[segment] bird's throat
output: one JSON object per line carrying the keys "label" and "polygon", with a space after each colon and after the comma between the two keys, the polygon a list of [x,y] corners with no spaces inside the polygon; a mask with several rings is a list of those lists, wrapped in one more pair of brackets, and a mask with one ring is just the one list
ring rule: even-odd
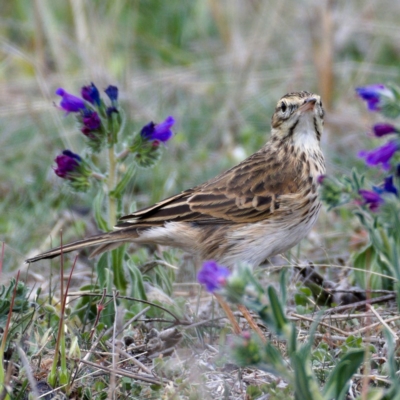
{"label": "bird's throat", "polygon": [[311,151],[320,150],[320,142],[321,130],[318,126],[315,117],[311,114],[308,115],[305,115],[299,118],[298,123],[297,123],[292,136],[293,143],[297,149],[307,152]]}

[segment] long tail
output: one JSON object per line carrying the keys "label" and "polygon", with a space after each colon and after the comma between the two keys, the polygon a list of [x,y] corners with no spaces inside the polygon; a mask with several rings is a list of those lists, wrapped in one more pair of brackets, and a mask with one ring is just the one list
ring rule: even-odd
{"label": "long tail", "polygon": [[94,236],[67,244],[61,247],[57,247],[28,259],[24,262],[28,263],[32,263],[42,259],[48,259],[56,257],[62,254],[88,247],[99,245],[99,247],[92,252],[91,256],[99,254],[105,251],[110,250],[121,245],[125,242],[131,241],[138,237],[137,227],[134,228],[117,230],[107,233]]}

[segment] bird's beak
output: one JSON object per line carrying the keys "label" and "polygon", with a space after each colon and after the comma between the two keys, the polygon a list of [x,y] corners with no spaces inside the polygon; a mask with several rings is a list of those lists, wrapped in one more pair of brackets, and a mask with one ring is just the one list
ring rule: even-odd
{"label": "bird's beak", "polygon": [[300,113],[301,112],[305,112],[313,110],[315,105],[317,101],[318,100],[314,98],[310,98],[306,100],[305,101],[299,108]]}

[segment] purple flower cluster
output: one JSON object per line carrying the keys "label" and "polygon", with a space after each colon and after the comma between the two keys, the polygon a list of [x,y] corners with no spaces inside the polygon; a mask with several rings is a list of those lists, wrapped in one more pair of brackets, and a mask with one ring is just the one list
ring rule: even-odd
{"label": "purple flower cluster", "polygon": [[377,111],[381,110],[382,104],[386,97],[392,99],[393,95],[392,91],[382,84],[374,84],[363,87],[356,88],[356,91],[359,96],[360,97],[367,102],[368,109],[371,111]]}
{"label": "purple flower cluster", "polygon": [[111,85],[110,84],[106,90],[105,88],[105,92],[113,104],[118,100],[118,88],[115,86]]}
{"label": "purple flower cluster", "polygon": [[385,201],[382,195],[391,193],[398,197],[398,190],[393,182],[393,176],[385,177],[384,183],[378,187],[374,186],[372,191],[368,190],[360,189],[358,193],[362,197],[363,201],[362,205],[367,205],[371,211],[376,212],[380,209],[379,208]]}
{"label": "purple flower cluster", "polygon": [[[369,166],[377,166],[381,165],[382,169],[386,171],[390,169],[390,161],[397,151],[400,150],[400,141],[398,137],[389,141],[385,144],[373,150],[364,150],[359,153],[359,157],[365,158],[366,164]],[[384,98],[389,99],[393,99],[394,96],[392,91],[382,84],[376,84],[358,88],[356,90],[359,96],[367,102],[369,110],[374,111],[380,111],[382,104]],[[398,134],[399,130],[394,125],[386,123],[379,123],[374,125],[373,132],[376,137],[381,137],[390,134]]]}
{"label": "purple flower cluster", "polygon": [[[108,121],[115,119],[119,121],[118,100],[118,87],[110,85],[104,90],[111,101],[111,106],[107,108],[105,104],[102,100],[99,91],[95,85],[92,83],[81,88],[81,98],[71,94],[62,88],[57,89],[56,94],[62,97],[59,107],[68,113],[76,113],[77,119],[81,127],[80,130],[89,140],[87,143],[94,152],[98,152],[104,147],[106,140],[106,127],[110,123],[102,120],[105,115]],[[118,116],[113,118],[114,113]],[[113,140],[108,138],[109,143]]]}
{"label": "purple flower cluster", "polygon": [[399,133],[398,129],[394,126],[392,124],[382,123],[377,123],[379,124],[375,124],[373,128],[373,132],[376,137],[381,137],[385,135],[395,133]]}
{"label": "purple flower cluster", "polygon": [[172,127],[175,123],[175,119],[171,116],[169,116],[162,122],[158,124],[155,124],[152,122],[149,123],[142,128],[140,134],[143,139],[147,141],[157,141],[165,143],[173,136]]}
{"label": "purple flower cluster", "polygon": [[375,212],[378,211],[379,207],[384,203],[384,199],[381,197],[382,196],[374,191],[360,189],[358,193],[363,199],[363,205],[367,205],[371,211]]}
{"label": "purple flower cluster", "polygon": [[[390,163],[396,152],[400,150],[400,139],[397,137],[379,147],[368,151],[364,150],[359,153],[360,157],[364,158],[368,166],[381,166],[384,171],[388,171],[391,167]],[[362,204],[368,206],[371,211],[376,212],[385,201],[383,195],[390,194],[398,196],[398,190],[394,183],[393,174],[384,179],[383,185],[378,186],[374,186],[372,190],[360,189],[358,192],[363,201]],[[356,90],[361,98],[366,101],[370,111],[380,111],[385,101],[394,101],[394,95],[392,91],[382,84],[376,84],[358,88]],[[373,126],[373,132],[376,137],[380,137],[391,134],[397,134],[400,132],[395,125],[387,123],[378,123]],[[400,169],[398,164],[397,169],[399,175]]]}
{"label": "purple flower cluster", "polygon": [[67,114],[71,112],[80,112],[80,111],[85,109],[86,108],[85,103],[82,99],[69,93],[62,88],[58,88],[55,93],[60,96],[62,97],[62,99],[60,103],[60,107],[64,110],[65,110]]}
{"label": "purple flower cluster", "polygon": [[85,110],[83,114],[82,123],[83,121],[83,126],[81,129],[82,133],[92,139],[95,139],[95,136],[93,132],[98,130],[101,126],[101,120],[97,112],[95,111],[89,110]]}
{"label": "purple flower cluster", "polygon": [[54,170],[56,175],[64,179],[72,179],[78,173],[82,160],[82,158],[78,155],[69,150],[64,150],[61,155],[58,155],[54,161],[56,162],[57,166]]}
{"label": "purple flower cluster", "polygon": [[68,181],[69,185],[74,189],[80,191],[86,191],[90,186],[89,178],[92,174],[92,171],[86,162],[78,155],[69,150],[65,150],[55,158],[56,166],[54,169],[56,175]]}
{"label": "purple flower cluster", "polygon": [[[61,88],[56,89],[56,94],[62,97],[58,107],[67,113],[74,113],[80,130],[88,139],[86,143],[93,153],[98,153],[107,146],[111,148],[119,141],[118,136],[124,125],[124,114],[118,105],[119,89],[115,86],[109,85],[104,91],[109,100],[100,97],[99,89],[92,83],[81,88],[81,97],[76,96]],[[134,136],[132,141],[118,156],[119,161],[133,153],[137,165],[144,168],[151,166],[158,160],[161,154],[160,143],[165,143],[173,136],[172,127],[176,121],[170,116],[158,124],[151,122],[142,128],[140,134]],[[91,171],[89,162],[83,160],[77,155],[67,149],[55,159],[57,165],[54,169],[56,174],[60,177],[69,180],[69,184],[79,190],[85,190],[89,185],[89,178],[101,176]]]}
{"label": "purple flower cluster", "polygon": [[199,282],[205,286],[207,291],[212,292],[216,291],[220,289],[225,286],[227,277],[230,275],[231,271],[227,268],[218,264],[213,259],[208,261],[204,262],[202,268],[199,272],[197,277]]}
{"label": "purple flower cluster", "polygon": [[100,106],[101,102],[100,98],[100,94],[96,86],[95,86],[92,82],[91,85],[85,86],[83,86],[81,90],[81,94],[83,98],[84,99],[90,103],[95,105]]}
{"label": "purple flower cluster", "polygon": [[[101,102],[100,94],[96,86],[92,82],[91,85],[81,87],[81,94],[82,98],[80,98],[67,92],[64,88],[58,88],[55,93],[63,98],[60,103],[60,108],[66,111],[67,114],[71,112],[80,112],[88,108],[84,100],[93,105],[100,106]],[[109,97],[115,107],[116,103],[118,99],[118,88],[115,86],[109,85],[105,92]]]}
{"label": "purple flower cluster", "polygon": [[360,152],[359,155],[360,157],[364,158],[368,166],[377,166],[382,163],[382,168],[386,171],[390,169],[390,160],[394,155],[400,148],[400,144],[398,140],[392,140],[381,146],[375,149],[368,151],[365,150]]}

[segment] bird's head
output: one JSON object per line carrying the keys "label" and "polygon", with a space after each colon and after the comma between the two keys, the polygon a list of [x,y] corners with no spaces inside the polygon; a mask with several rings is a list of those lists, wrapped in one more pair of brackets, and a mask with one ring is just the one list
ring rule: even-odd
{"label": "bird's head", "polygon": [[300,92],[295,92],[287,94],[278,101],[275,111],[272,117],[272,137],[284,141],[289,140],[303,147],[312,147],[319,144],[321,135],[323,130],[323,124],[324,112],[321,100],[319,95],[304,91]]}

